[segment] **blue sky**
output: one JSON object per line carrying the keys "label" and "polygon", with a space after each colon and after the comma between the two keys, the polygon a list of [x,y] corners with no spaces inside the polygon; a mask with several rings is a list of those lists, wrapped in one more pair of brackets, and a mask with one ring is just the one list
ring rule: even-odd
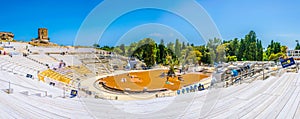
{"label": "blue sky", "polygon": [[[300,40],[300,23],[298,22],[300,18],[300,10],[297,5],[299,5],[300,1],[294,0],[288,0],[286,1],[280,0],[208,0],[196,0],[208,13],[216,25],[224,40],[228,40],[236,37],[240,38],[247,34],[250,30],[254,30],[257,34],[258,38],[263,41],[263,45],[266,46],[273,40],[278,41],[290,48],[294,48],[296,39]],[[64,0],[60,1],[52,0],[8,0],[2,2],[0,9],[2,11],[0,22],[0,31],[9,31],[15,33],[15,39],[28,41],[32,38],[37,37],[37,29],[40,27],[45,27],[49,29],[49,34],[52,41],[59,44],[72,45],[76,37],[78,30],[85,19],[97,5],[101,4],[102,0]],[[205,43],[195,28],[187,21],[175,14],[165,11],[157,9],[140,9],[123,15],[110,24],[101,38],[95,38],[100,40],[100,45],[117,45],[120,43],[128,43],[139,40],[143,37],[150,37],[158,41],[163,38],[166,41],[174,41],[176,38],[196,44],[203,44]],[[103,12],[109,13],[123,6],[116,3],[110,5],[109,10]],[[173,5],[179,9],[181,5]],[[95,26],[90,26],[92,31]],[[89,33],[85,33],[88,39]],[[128,5],[132,3],[128,0]],[[99,20],[100,23],[104,21]],[[104,20],[105,18],[100,18]]]}

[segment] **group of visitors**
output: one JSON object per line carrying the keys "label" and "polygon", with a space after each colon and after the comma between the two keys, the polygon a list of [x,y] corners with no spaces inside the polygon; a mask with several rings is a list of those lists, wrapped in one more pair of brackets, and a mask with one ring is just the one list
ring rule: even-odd
{"label": "group of visitors", "polygon": [[66,64],[62,59],[59,64],[59,67],[57,68],[61,68],[66,66]]}
{"label": "group of visitors", "polygon": [[0,55],[7,55],[7,52],[5,51],[0,50]]}

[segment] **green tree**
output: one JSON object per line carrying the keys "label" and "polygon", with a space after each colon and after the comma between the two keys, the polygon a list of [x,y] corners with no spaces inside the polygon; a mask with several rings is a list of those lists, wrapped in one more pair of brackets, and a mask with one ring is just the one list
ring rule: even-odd
{"label": "green tree", "polygon": [[279,52],[286,54],[288,49],[288,47],[286,46],[282,46],[280,47],[281,51]]}
{"label": "green tree", "polygon": [[255,60],[259,61],[263,61],[263,55],[264,51],[263,53],[263,47],[260,39],[259,41],[258,39],[257,44],[257,52],[256,56],[257,54],[256,58],[258,58]]}
{"label": "green tree", "polygon": [[268,61],[269,59],[269,58],[266,53],[265,51],[263,54],[263,61]]}
{"label": "green tree", "polygon": [[233,38],[235,39],[231,41],[228,46],[229,51],[225,53],[227,53],[227,55],[233,56],[237,56],[238,52],[239,42],[238,38]]}
{"label": "green tree", "polygon": [[295,50],[300,50],[300,45],[298,41],[297,42],[297,46],[296,44]]}
{"label": "green tree", "polygon": [[180,52],[181,48],[181,45],[178,38],[177,40],[176,38],[175,47],[175,54],[177,57],[181,57],[181,50]]}
{"label": "green tree", "polygon": [[164,63],[166,55],[167,55],[166,49],[164,44],[164,40],[162,38],[159,45],[158,44],[157,57],[157,61],[156,62],[160,64],[163,63]]}
{"label": "green tree", "polygon": [[249,47],[247,54],[249,55],[246,55],[247,60],[251,61],[255,61],[256,59],[257,47],[256,42],[252,42],[250,43],[248,49]]}
{"label": "green tree", "polygon": [[279,59],[278,58],[276,54],[272,53],[269,57],[270,58],[267,60],[271,61]]}
{"label": "green tree", "polygon": [[171,50],[173,52],[175,52],[174,45],[174,43],[170,42],[167,44],[167,48]]}
{"label": "green tree", "polygon": [[156,45],[155,41],[149,38],[145,38],[147,39],[144,39],[138,42],[139,46],[133,53],[132,56],[136,57],[140,60],[144,61],[144,62],[148,67],[152,67],[155,63],[156,59],[156,51],[157,53]]}
{"label": "green tree", "polygon": [[226,61],[225,57],[226,59],[225,49],[226,51],[226,44],[222,44],[222,45],[217,46],[216,53],[216,57],[218,62],[225,62]]}
{"label": "green tree", "polygon": [[169,65],[169,69],[167,75],[170,76],[175,75],[175,65],[178,65],[179,64],[177,58],[175,58],[169,55],[167,55],[166,58],[166,64]]}
{"label": "green tree", "polygon": [[123,51],[119,48],[121,47],[115,47],[113,51],[114,52],[118,54],[122,55]]}
{"label": "green tree", "polygon": [[270,44],[270,46],[269,44],[266,51],[266,55],[269,57],[272,55],[270,54],[284,53],[286,53],[286,51],[283,51],[285,47],[284,46],[283,48],[279,42],[275,42],[272,40]]}
{"label": "green tree", "polygon": [[131,43],[127,51],[127,56],[132,56],[134,51],[135,51],[137,47],[137,43],[136,42],[132,42],[134,43]]}
{"label": "green tree", "polygon": [[123,44],[120,45],[120,50],[123,52],[119,53],[124,56],[126,54],[125,45]]}
{"label": "green tree", "polygon": [[188,46],[188,47],[181,52],[181,53],[183,57],[181,58],[181,62],[184,64],[182,65],[187,64],[196,64],[194,63],[200,64],[201,62],[202,53],[198,50],[195,50],[192,46]]}
{"label": "green tree", "polygon": [[237,57],[235,56],[228,56],[227,59],[227,61],[237,61]]}
{"label": "green tree", "polygon": [[186,49],[186,47],[185,42],[182,42],[182,45],[181,50]]}
{"label": "green tree", "polygon": [[93,47],[98,48],[100,47],[100,45],[95,43],[94,45],[93,43]]}
{"label": "green tree", "polygon": [[[217,38],[213,38],[215,39],[210,39],[207,44],[207,46],[209,49],[210,54],[211,58],[213,61],[214,62],[219,62],[218,58],[217,54],[218,56],[217,52],[217,48],[220,44],[221,45],[222,42],[221,39]],[[220,53],[218,54],[222,54],[224,53]],[[225,52],[225,51],[226,50],[222,51]]]}
{"label": "green tree", "polygon": [[199,64],[203,63],[206,64],[210,64],[211,62],[211,57],[209,51],[209,49],[204,45],[200,46],[195,46],[194,49],[195,50],[199,51],[201,54],[202,55],[200,60]]}
{"label": "green tree", "polygon": [[111,51],[109,52],[113,51],[114,47],[104,46],[99,49],[101,49],[107,51]]}
{"label": "green tree", "polygon": [[257,50],[257,42],[256,44],[257,40],[256,33],[254,31],[250,31],[245,37],[245,44],[247,44],[244,51],[244,53],[245,51],[244,56],[247,60],[254,61],[258,58],[256,56]]}
{"label": "green tree", "polygon": [[197,50],[195,50],[194,49],[193,54],[195,57],[195,62],[197,62],[200,66],[201,62],[201,59],[203,56],[201,52]]}
{"label": "green tree", "polygon": [[211,57],[212,59],[210,52],[209,51],[207,52],[202,53],[201,62],[205,64],[211,64],[212,62]]}
{"label": "green tree", "polygon": [[281,52],[281,46],[279,42],[275,42],[274,45],[274,52],[272,53],[277,53]]}
{"label": "green tree", "polygon": [[242,61],[245,57],[244,58],[245,54],[245,48],[246,50],[245,46],[246,48],[246,44],[244,40],[245,39],[241,39],[240,44],[238,48],[238,52],[237,57],[239,61]]}
{"label": "green tree", "polygon": [[276,54],[272,53],[269,57],[269,61],[278,61],[280,57],[284,57],[287,55],[285,54],[280,52]]}

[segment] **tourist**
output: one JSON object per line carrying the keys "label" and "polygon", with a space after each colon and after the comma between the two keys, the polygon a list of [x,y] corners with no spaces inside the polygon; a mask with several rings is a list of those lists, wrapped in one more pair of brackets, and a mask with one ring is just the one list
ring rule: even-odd
{"label": "tourist", "polygon": [[122,78],[121,81],[121,82],[125,83],[126,82],[126,78]]}

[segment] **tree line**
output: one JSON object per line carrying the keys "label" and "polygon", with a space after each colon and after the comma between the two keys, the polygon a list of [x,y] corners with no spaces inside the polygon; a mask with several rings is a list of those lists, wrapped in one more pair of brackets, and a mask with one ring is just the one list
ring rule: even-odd
{"label": "tree line", "polygon": [[216,38],[209,40],[206,45],[196,46],[187,42],[182,42],[178,39],[176,39],[175,43],[171,42],[165,44],[163,39],[157,44],[153,39],[149,38],[142,39],[138,42],[133,42],[128,46],[121,44],[120,46],[112,47],[107,46],[101,47],[96,44],[93,46],[104,50],[111,51],[124,56],[131,57],[135,57],[144,62],[149,67],[156,65],[154,64],[168,65],[175,64],[177,65],[182,64],[184,67],[184,64],[197,64],[201,65],[206,64],[212,64],[216,62],[220,63],[220,62],[243,61],[270,61],[277,60],[281,57],[286,57],[287,47],[282,45],[278,42],[271,41],[271,42],[266,49],[264,49],[261,40],[258,39],[254,31],[250,31],[244,38],[235,38],[231,40],[226,41]]}

